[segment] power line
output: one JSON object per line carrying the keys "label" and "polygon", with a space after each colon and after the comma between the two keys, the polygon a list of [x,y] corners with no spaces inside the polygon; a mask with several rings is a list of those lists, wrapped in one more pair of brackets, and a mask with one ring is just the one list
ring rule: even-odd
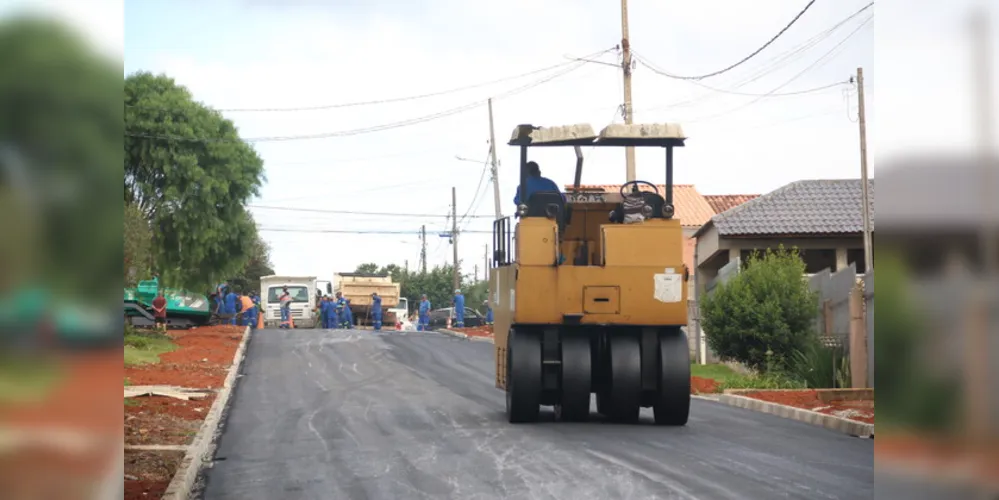
{"label": "power line", "polygon": [[[260,209],[299,212],[327,213],[332,214],[366,215],[369,216],[380,216],[420,218],[443,218],[447,219],[451,215],[431,214],[403,213],[371,212],[344,210],[315,209],[311,208],[285,207],[253,205],[248,205],[246,207]],[[486,218],[492,216],[486,215],[474,215],[467,215],[471,218]]]}
{"label": "power line", "polygon": [[482,185],[489,167],[489,160],[492,153],[487,153],[487,159],[483,161],[483,168],[478,183],[471,201],[468,207],[460,219],[458,220],[458,224],[461,224],[472,210],[477,199],[479,198]]}
{"label": "power line", "polygon": [[815,2],[817,0],[810,0],[798,14],[774,36],[764,44],[753,52],[739,61],[723,69],[702,75],[694,76],[683,76],[666,73],[661,73],[665,76],[676,79],[685,80],[701,80],[727,72],[743,64],[760,53],[774,42],[780,37],[805,14]]}
{"label": "power line", "polygon": [[[757,97],[774,97],[804,95],[824,91],[834,87],[840,86],[844,82],[838,82],[830,84],[796,91],[771,93],[758,93],[742,92],[717,88],[713,87],[694,81],[694,83],[702,87],[716,92],[740,96]],[[636,57],[639,63],[656,73],[667,77],[667,75],[659,69],[653,66],[641,57]]]}
{"label": "power line", "polygon": [[[724,112],[692,120],[686,120],[685,123],[691,123],[709,120],[730,114],[743,109],[754,104],[778,91],[803,75],[821,63],[827,62],[826,59],[831,58],[834,54],[840,48],[873,19],[873,14],[859,25],[843,39],[811,64],[780,85],[772,89],[770,93],[762,95],[742,105]],[[837,84],[842,85],[851,83],[847,80]]]}
{"label": "power line", "polygon": [[[204,138],[145,134],[126,132],[124,136],[140,138],[177,141],[210,143],[221,142],[282,142],[286,141],[320,139],[351,136],[382,131],[409,126],[434,120],[457,114],[487,104],[488,98],[435,113],[402,121],[362,128],[316,134],[284,136],[276,136],[240,139],[218,138]],[[557,73],[503,93],[493,97],[494,100],[518,94],[565,75],[587,64],[586,62],[577,62]]]}
{"label": "power line", "polygon": [[[753,73],[734,84],[731,89],[722,89],[693,80],[683,80],[713,91],[699,96],[646,109],[646,111],[686,106],[709,99],[719,93],[757,97],[761,95],[774,96],[796,95],[822,91],[819,89],[809,89],[801,91],[783,93],[761,94],[735,91],[780,69],[829,37],[842,27],[871,7],[872,3],[861,8],[850,15],[842,19],[834,25],[819,33],[797,46],[767,61]],[[635,53],[643,65],[654,72],[662,76],[671,77],[668,73],[662,70],[645,57]]]}
{"label": "power line", "polygon": [[[409,235],[420,236],[420,230],[352,230],[330,229],[291,228],[274,228],[260,227],[257,231],[276,232],[290,232],[301,233],[324,234],[343,234],[366,235]],[[492,234],[492,231],[484,230],[468,230],[462,232],[477,234]]]}
{"label": "power line", "polygon": [[[542,73],[570,65],[574,61],[568,61],[515,75],[444,90],[421,94],[391,98],[310,106],[294,107],[262,108],[222,108],[216,110],[222,112],[290,112],[313,111],[384,104],[416,100],[445,95],[496,84]],[[587,58],[597,57],[616,49],[610,48],[582,57]],[[153,109],[156,107],[131,105],[126,103],[126,107]]]}

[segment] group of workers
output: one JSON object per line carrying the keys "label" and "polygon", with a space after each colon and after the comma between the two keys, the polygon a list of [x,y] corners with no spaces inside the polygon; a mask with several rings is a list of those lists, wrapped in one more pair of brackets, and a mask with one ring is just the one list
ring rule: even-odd
{"label": "group of workers", "polygon": [[246,294],[239,293],[231,288],[228,283],[222,283],[217,286],[215,296],[216,314],[227,323],[233,325],[256,327],[260,308],[260,299],[255,292],[251,291]]}
{"label": "group of workers", "polygon": [[[318,325],[326,329],[339,329],[337,328],[350,329],[355,324],[350,305],[350,300],[344,297],[341,292],[336,292],[335,297],[331,297],[327,295],[323,295],[316,307],[319,318]],[[374,304],[372,309],[372,313],[377,319],[374,329],[380,329],[381,325],[381,300],[376,293],[372,294]]]}
{"label": "group of workers", "polygon": [[[460,289],[456,289],[452,301],[454,322],[452,326],[459,328],[464,327],[465,305],[465,298]],[[430,315],[432,308],[431,304],[426,295],[424,293],[419,304],[417,330],[420,331],[426,331],[430,330]],[[487,324],[493,324],[493,312],[488,300],[482,301],[486,312],[485,320]]]}

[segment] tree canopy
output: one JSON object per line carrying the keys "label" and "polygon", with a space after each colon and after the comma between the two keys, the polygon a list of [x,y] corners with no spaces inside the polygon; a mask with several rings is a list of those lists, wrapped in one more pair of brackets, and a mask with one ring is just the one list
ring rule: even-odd
{"label": "tree canopy", "polygon": [[126,132],[124,146],[124,196],[127,203],[134,204],[153,229],[157,268],[166,282],[179,286],[207,288],[216,280],[233,276],[244,271],[247,263],[261,254],[256,227],[244,205],[250,197],[257,194],[263,180],[263,162],[253,148],[239,137],[236,127],[217,111],[194,101],[190,92],[167,76],[138,72],[126,78],[124,95]]}
{"label": "tree canopy", "polygon": [[[111,289],[120,275],[122,248],[117,222],[123,215],[112,194],[122,126],[118,72],[121,64],[106,59],[91,50],[83,39],[62,23],[50,19],[28,16],[0,20],[0,60],[4,61],[0,77],[0,185],[0,204],[4,209],[0,253],[6,257],[29,255],[29,260],[15,259],[0,263],[0,272],[8,286],[18,286],[35,279],[78,298],[84,290],[90,298],[93,291]],[[19,236],[7,231],[8,226],[18,227]]]}

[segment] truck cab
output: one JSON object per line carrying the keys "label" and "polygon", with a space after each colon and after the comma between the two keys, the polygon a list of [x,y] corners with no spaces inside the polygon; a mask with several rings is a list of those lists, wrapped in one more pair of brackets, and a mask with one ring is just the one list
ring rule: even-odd
{"label": "truck cab", "polygon": [[316,303],[317,277],[301,277],[272,275],[261,278],[261,307],[264,313],[265,327],[276,327],[280,325],[281,318],[280,311],[280,297],[286,286],[292,299],[290,307],[292,320],[296,327],[310,328],[314,326],[313,310]]}

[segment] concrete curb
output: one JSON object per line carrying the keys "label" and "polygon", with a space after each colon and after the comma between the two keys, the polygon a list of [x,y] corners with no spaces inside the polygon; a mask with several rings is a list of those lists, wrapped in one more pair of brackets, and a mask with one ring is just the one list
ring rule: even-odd
{"label": "concrete curb", "polygon": [[435,330],[435,331],[451,336],[472,341],[485,342],[490,343],[494,343],[494,337],[482,337],[474,336],[470,337],[464,333],[443,329]]}
{"label": "concrete curb", "polygon": [[803,409],[764,401],[748,397],[729,394],[722,394],[717,398],[718,402],[732,406],[770,414],[827,428],[851,436],[865,438],[874,437],[874,425]]}
{"label": "concrete curb", "polygon": [[217,393],[216,397],[205,419],[162,498],[162,500],[188,500],[193,490],[198,476],[206,462],[210,461],[214,452],[216,435],[221,422],[222,415],[229,402],[236,379],[244,358],[246,347],[251,336],[251,329],[247,326],[242,340],[236,351],[233,361],[222,387]]}

